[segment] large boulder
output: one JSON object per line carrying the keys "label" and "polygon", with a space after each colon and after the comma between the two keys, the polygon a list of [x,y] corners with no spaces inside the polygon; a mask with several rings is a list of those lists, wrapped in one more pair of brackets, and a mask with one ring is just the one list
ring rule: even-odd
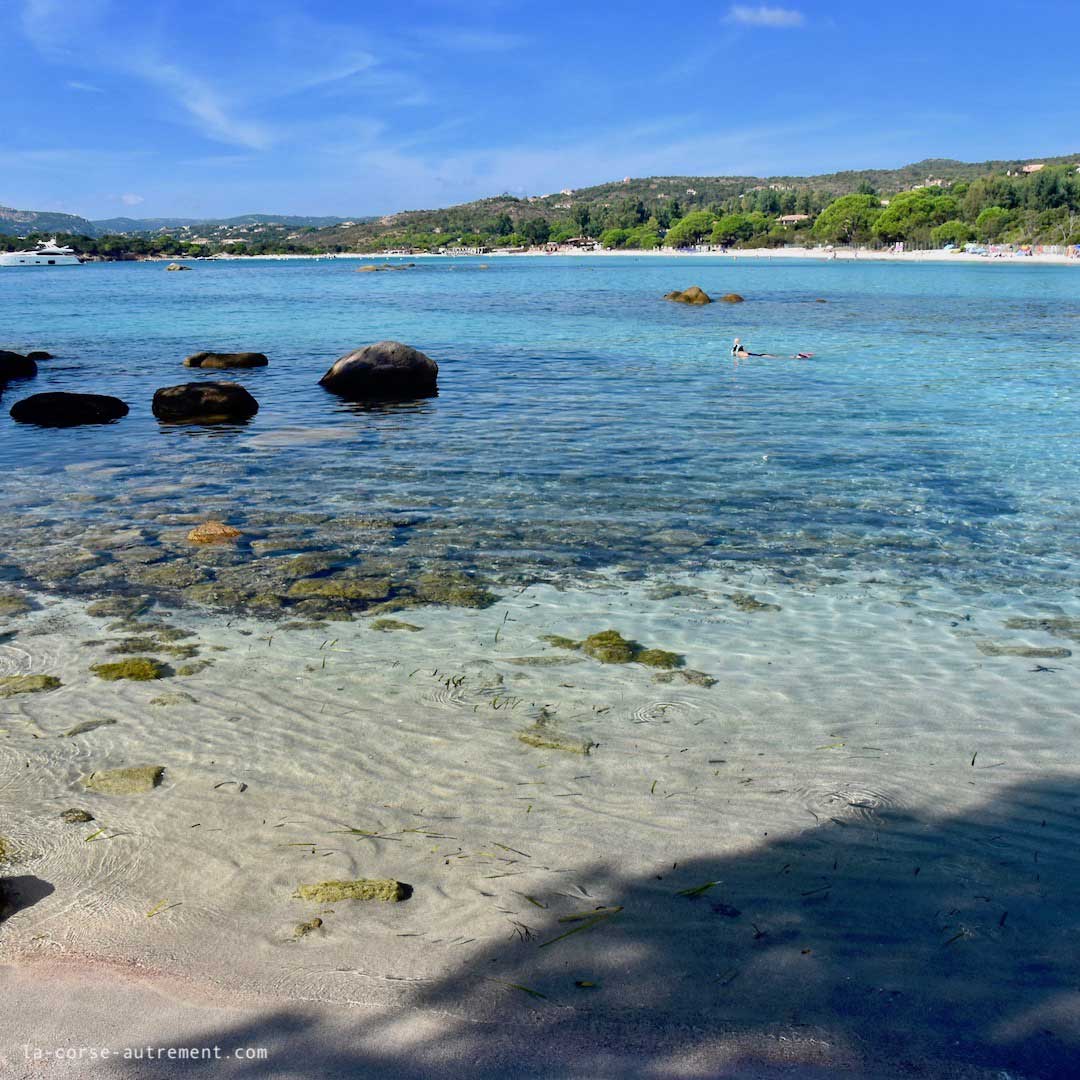
{"label": "large boulder", "polygon": [[246,420],[258,413],[259,405],[255,398],[239,384],[230,382],[196,382],[158,389],[153,396],[152,413],[160,420],[172,422],[214,423]]}
{"label": "large boulder", "polygon": [[692,286],[687,289],[682,291],[674,291],[665,295],[664,299],[676,302],[692,305],[704,305],[712,303],[712,298],[698,286]]}
{"label": "large boulder", "polygon": [[265,354],[254,352],[221,353],[213,352],[199,352],[186,358],[183,362],[184,366],[195,368],[225,369],[230,368],[249,368],[265,366],[269,363]]}
{"label": "large boulder", "polygon": [[381,341],[352,352],[338,359],[320,381],[320,385],[332,392],[353,400],[405,400],[437,395],[438,364],[418,350],[399,342]]}
{"label": "large boulder", "polygon": [[86,424],[99,424],[110,423],[126,415],[130,407],[120,399],[105,395],[59,392],[50,392],[33,395],[18,402],[9,411],[15,421],[49,427],[68,427]]}
{"label": "large boulder", "polygon": [[35,377],[37,373],[37,365],[34,359],[15,352],[0,349],[0,385],[10,380]]}

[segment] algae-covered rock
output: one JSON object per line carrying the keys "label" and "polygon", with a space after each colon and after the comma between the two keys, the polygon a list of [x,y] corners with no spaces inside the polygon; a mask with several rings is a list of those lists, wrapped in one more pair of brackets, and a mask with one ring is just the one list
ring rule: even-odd
{"label": "algae-covered rock", "polygon": [[1061,647],[1034,647],[1003,644],[983,641],[976,644],[980,653],[989,656],[1009,656],[1036,659],[1062,659],[1070,657],[1072,653],[1070,649]]}
{"label": "algae-covered rock", "polygon": [[782,610],[780,605],[759,601],[751,594],[737,592],[729,595],[729,599],[738,610],[747,613],[774,612]]}
{"label": "algae-covered rock", "polygon": [[204,659],[181,665],[177,669],[177,675],[183,677],[189,677],[200,673],[213,665],[214,661],[209,659]]}
{"label": "algae-covered rock", "polygon": [[72,737],[88,733],[102,727],[115,725],[118,722],[114,719],[106,718],[87,721],[77,724],[63,733],[63,737]]}
{"label": "algae-covered rock", "polygon": [[620,633],[614,630],[607,630],[589,636],[581,644],[581,649],[587,655],[604,663],[628,663],[634,660],[639,647],[633,642],[624,639]]}
{"label": "algae-covered rock", "polygon": [[581,643],[567,637],[556,635],[543,635],[541,639],[554,647],[569,650],[577,650],[581,648]]}
{"label": "algae-covered rock", "polygon": [[89,812],[80,808],[71,808],[62,812],[59,816],[61,821],[68,824],[88,823],[95,820],[93,815]]}
{"label": "algae-covered rock", "polygon": [[420,626],[403,621],[389,618],[379,618],[374,620],[370,624],[371,628],[375,630],[387,632],[392,631],[401,631],[418,632],[424,629]]}
{"label": "algae-covered rock", "polygon": [[195,368],[215,369],[248,368],[267,366],[269,361],[265,354],[257,352],[241,352],[227,353],[207,352],[203,351],[189,356],[182,362],[184,366]]}
{"label": "algae-covered rock", "polygon": [[61,680],[53,675],[17,675],[0,677],[0,699],[24,693],[33,693],[54,690],[62,685]]}
{"label": "algae-covered rock", "polygon": [[185,692],[180,691],[159,696],[151,699],[149,705],[157,707],[167,707],[189,703],[194,703],[198,700],[193,696]]}
{"label": "algae-covered rock", "polygon": [[130,597],[126,596],[113,596],[89,603],[86,608],[86,613],[91,616],[98,617],[133,617],[146,611],[153,603],[152,598],[145,596]]}
{"label": "algae-covered rock", "polygon": [[158,643],[154,637],[132,637],[113,644],[109,651],[116,654],[127,655],[140,654],[154,649]]}
{"label": "algae-covered rock", "polygon": [[708,688],[717,684],[717,679],[703,672],[692,669],[682,669],[680,670],[670,670],[658,672],[653,678],[653,683],[673,683],[677,678],[688,684]]}
{"label": "algae-covered rock", "polygon": [[4,838],[5,837],[0,836],[0,863],[2,863],[10,860],[12,849],[11,843]]}
{"label": "algae-covered rock", "polygon": [[665,295],[664,299],[671,301],[692,305],[704,305],[712,303],[712,298],[699,287],[695,285],[681,291],[674,291]]}
{"label": "algae-covered rock", "polygon": [[720,300],[727,303],[740,303],[744,302],[744,297],[736,293],[730,293],[722,296]]}
{"label": "algae-covered rock", "polygon": [[306,578],[294,582],[287,593],[291,597],[306,599],[355,600],[382,600],[390,593],[392,585],[389,578],[356,578],[340,576],[333,576],[322,578]]}
{"label": "algae-covered rock", "polygon": [[663,649],[652,648],[639,650],[634,657],[635,662],[651,667],[667,669],[679,668],[684,662],[684,658],[680,655]]}
{"label": "algae-covered rock", "polygon": [[197,526],[187,534],[187,540],[191,543],[206,544],[229,542],[242,538],[242,532],[234,527],[218,521],[208,521]]}
{"label": "algae-covered rock", "polygon": [[537,726],[517,732],[517,737],[521,742],[532,747],[570,752],[582,755],[588,755],[595,744],[589,741],[564,737],[545,727]]}
{"label": "algae-covered rock", "polygon": [[359,879],[355,880],[330,880],[312,884],[301,884],[294,894],[295,898],[321,903],[332,903],[352,899],[397,902],[407,899],[411,894],[412,890],[410,886],[393,879]]}
{"label": "algae-covered rock", "polygon": [[151,791],[160,784],[165,768],[159,765],[143,765],[94,772],[82,783],[86,789],[103,794],[114,795],[124,795],[144,793]]}
{"label": "algae-covered rock", "polygon": [[127,660],[110,663],[101,663],[91,666],[90,670],[100,678],[109,681],[125,680],[140,681],[149,681],[163,678],[168,672],[166,666],[156,659],[147,657],[133,657]]}
{"label": "algae-covered rock", "polygon": [[416,595],[422,601],[453,606],[479,609],[489,607],[497,601],[498,597],[464,572],[429,572],[418,578],[413,587]]}
{"label": "algae-covered rock", "polygon": [[320,917],[315,917],[310,920],[300,923],[295,926],[293,935],[295,939],[299,939],[309,934],[322,927],[323,923]]}
{"label": "algae-covered rock", "polygon": [[0,593],[0,617],[11,617],[27,613],[32,610],[32,606],[26,598],[18,594]]}
{"label": "algae-covered rock", "polygon": [[1006,620],[1004,624],[1007,629],[1034,630],[1046,632],[1054,636],[1061,637],[1080,642],[1080,618],[1054,616],[1052,617],[1013,617]]}
{"label": "algae-covered rock", "polygon": [[207,580],[207,575],[205,571],[182,560],[173,560],[168,562],[140,568],[130,575],[132,580],[144,585],[148,585],[175,588],[189,588]]}

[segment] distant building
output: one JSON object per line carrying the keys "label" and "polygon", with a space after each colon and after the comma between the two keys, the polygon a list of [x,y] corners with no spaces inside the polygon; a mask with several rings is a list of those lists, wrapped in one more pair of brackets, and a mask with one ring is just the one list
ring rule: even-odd
{"label": "distant building", "polygon": [[559,194],[566,196],[573,196],[574,192],[573,189],[562,189]]}
{"label": "distant building", "polygon": [[697,196],[697,190],[692,188],[687,188],[685,193],[689,196]]}
{"label": "distant building", "polygon": [[1045,163],[1033,163],[1022,166],[1022,172],[1029,174],[1038,172],[1045,168]]}
{"label": "distant building", "polygon": [[810,219],[810,215],[806,214],[796,213],[792,214],[783,215],[778,218],[779,223],[784,225],[797,224]]}

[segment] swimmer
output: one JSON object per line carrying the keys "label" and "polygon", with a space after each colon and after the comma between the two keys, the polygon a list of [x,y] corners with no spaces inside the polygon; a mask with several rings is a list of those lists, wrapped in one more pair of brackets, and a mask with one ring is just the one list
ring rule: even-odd
{"label": "swimmer", "polygon": [[[731,352],[733,359],[760,358],[770,358],[777,359],[786,358],[775,354],[762,353],[756,352],[749,352],[741,343],[741,339],[735,337]],[[790,356],[791,359],[810,359],[814,354],[807,352],[799,352]]]}

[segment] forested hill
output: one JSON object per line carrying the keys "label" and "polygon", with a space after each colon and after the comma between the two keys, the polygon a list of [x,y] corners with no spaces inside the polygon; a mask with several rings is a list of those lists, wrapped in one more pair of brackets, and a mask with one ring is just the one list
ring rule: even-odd
{"label": "forested hill", "polygon": [[18,210],[0,205],[0,235],[13,236],[24,236],[30,233],[43,233],[47,232],[73,234],[96,235],[95,229],[91,222],[84,218],[72,214]]}

